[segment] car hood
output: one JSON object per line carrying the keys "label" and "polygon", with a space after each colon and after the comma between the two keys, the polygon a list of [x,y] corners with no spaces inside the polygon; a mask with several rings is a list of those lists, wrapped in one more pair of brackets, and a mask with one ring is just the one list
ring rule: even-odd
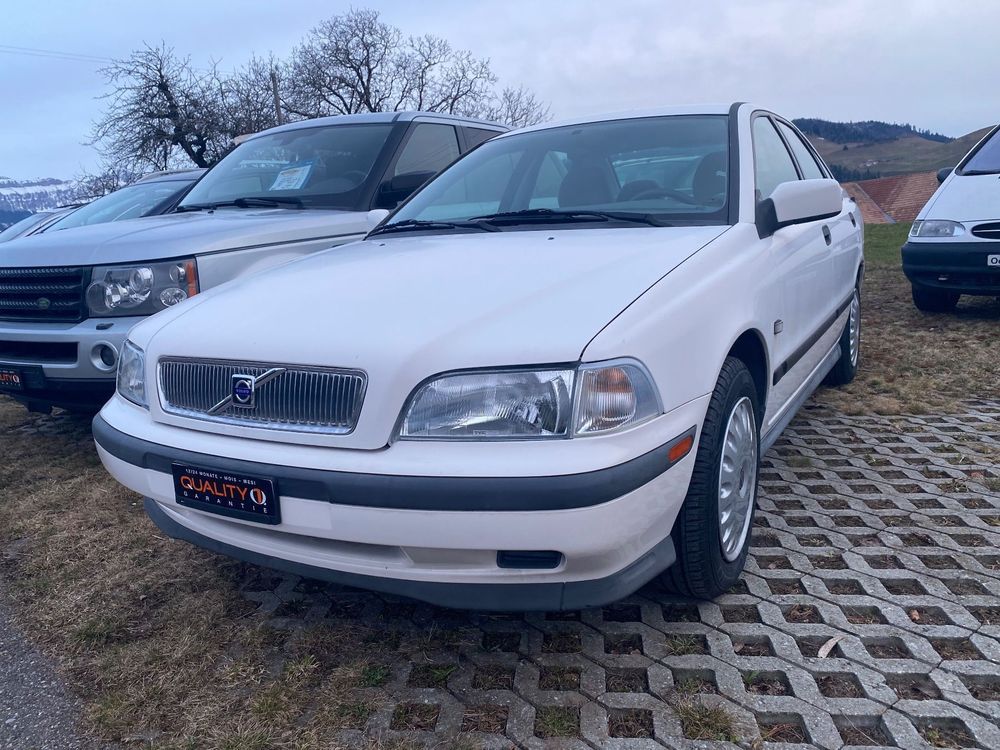
{"label": "car hood", "polygon": [[112,264],[206,254],[237,249],[364,233],[370,229],[366,212],[321,210],[256,209],[226,209],[168,214],[52,231],[11,241],[0,250],[0,266],[23,267]]}
{"label": "car hood", "polygon": [[953,174],[938,189],[919,214],[918,219],[944,219],[962,222],[995,221],[1000,219],[1000,175],[961,175]]}
{"label": "car hood", "polygon": [[382,427],[366,447],[383,446],[403,400],[421,380],[440,372],[466,368],[577,362],[589,341],[621,311],[684,260],[723,233],[728,227],[590,229],[374,238],[322,252],[211,291],[167,313],[172,319],[164,326],[157,317],[133,329],[133,340],[147,350],[148,363],[169,355],[363,369],[369,376],[366,415],[375,418],[383,408]]}

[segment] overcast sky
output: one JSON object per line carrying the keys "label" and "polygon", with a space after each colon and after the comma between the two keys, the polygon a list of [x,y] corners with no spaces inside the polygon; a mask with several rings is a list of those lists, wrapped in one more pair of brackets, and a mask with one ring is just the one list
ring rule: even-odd
{"label": "overcast sky", "polygon": [[[1000,49],[994,32],[1000,27],[1000,3],[993,0],[697,0],[508,0],[486,3],[464,0],[355,0],[354,7],[372,6],[407,33],[438,35],[489,59],[504,83],[528,85],[550,104],[555,118],[675,103],[750,100],[790,117],[813,116],[836,120],[874,119],[906,122],[956,137],[1000,120]],[[3,2],[0,45],[39,48],[105,58],[124,56],[144,42],[165,42],[202,65],[215,58],[225,67],[236,67],[252,53],[284,55],[321,19],[349,9],[351,3],[292,0],[167,0],[160,2],[128,0]],[[104,85],[97,62],[0,53],[0,175],[21,178],[46,176],[71,177],[96,163],[95,151],[85,144],[90,126],[101,110]]]}

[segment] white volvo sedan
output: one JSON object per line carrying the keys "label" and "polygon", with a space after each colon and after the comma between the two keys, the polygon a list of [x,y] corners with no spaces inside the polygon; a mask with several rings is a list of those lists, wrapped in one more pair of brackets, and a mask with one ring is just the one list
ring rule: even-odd
{"label": "white volvo sedan", "polygon": [[117,480],[145,496],[147,512],[165,533],[212,550],[282,570],[457,607],[489,609],[570,609],[603,604],[624,596],[658,576],[679,594],[712,598],[734,585],[747,557],[760,459],[818,384],[851,381],[859,362],[862,234],[858,212],[805,139],[785,119],[747,104],[664,109],[539,126],[496,137],[453,164],[362,240],[202,294],[134,327],[122,354],[116,395],[93,422],[102,462]]}

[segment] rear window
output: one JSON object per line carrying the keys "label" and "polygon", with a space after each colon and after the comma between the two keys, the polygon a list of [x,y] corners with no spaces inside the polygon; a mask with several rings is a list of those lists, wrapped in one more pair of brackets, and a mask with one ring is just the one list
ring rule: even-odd
{"label": "rear window", "polygon": [[961,173],[965,175],[976,174],[991,174],[1000,173],[1000,130],[996,130],[992,135],[972,156],[962,168]]}

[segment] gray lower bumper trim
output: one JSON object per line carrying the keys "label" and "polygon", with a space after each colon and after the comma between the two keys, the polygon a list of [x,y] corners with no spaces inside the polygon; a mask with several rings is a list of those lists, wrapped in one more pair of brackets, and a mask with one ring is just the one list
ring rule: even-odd
{"label": "gray lower bumper trim", "polygon": [[236,559],[310,578],[418,599],[440,606],[459,609],[507,611],[536,611],[573,610],[605,605],[629,595],[674,563],[676,556],[672,540],[669,535],[643,556],[621,571],[606,578],[579,582],[524,584],[459,584],[415,581],[347,573],[299,563],[238,548],[194,532],[170,518],[154,500],[146,498],[145,510],[157,526],[169,536]]}

